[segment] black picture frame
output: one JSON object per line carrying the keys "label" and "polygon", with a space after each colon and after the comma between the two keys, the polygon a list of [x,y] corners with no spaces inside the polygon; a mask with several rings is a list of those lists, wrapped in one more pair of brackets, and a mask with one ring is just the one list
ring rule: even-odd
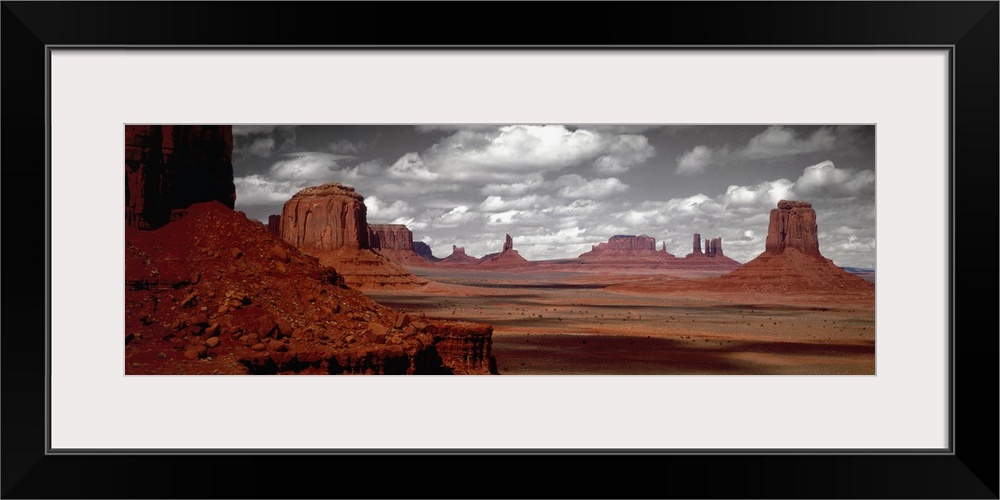
{"label": "black picture frame", "polygon": [[[998,116],[998,55],[1000,4],[993,2],[737,2],[559,3],[543,7],[535,3],[113,2],[2,2],[2,163],[5,182],[3,202],[7,238],[2,247],[4,261],[37,275],[9,274],[2,323],[2,494],[3,498],[382,497],[484,497],[925,498],[998,498],[998,332],[995,310],[976,306],[983,299],[990,305],[997,292],[991,252],[981,251],[997,226]],[[69,47],[146,46],[419,46],[593,47],[831,47],[866,49],[882,47],[950,47],[952,78],[951,260],[952,442],[950,453],[901,454],[631,454],[513,453],[314,455],[278,454],[177,454],[51,455],[46,450],[47,297],[49,237],[45,229],[47,181],[47,46]],[[957,236],[976,239],[977,249],[954,246]],[[81,335],[97,327],[81,324]]]}

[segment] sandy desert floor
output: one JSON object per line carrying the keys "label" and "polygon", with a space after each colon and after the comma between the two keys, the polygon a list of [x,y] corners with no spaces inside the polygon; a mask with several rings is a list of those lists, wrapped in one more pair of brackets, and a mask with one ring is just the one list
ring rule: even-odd
{"label": "sandy desert floor", "polygon": [[384,305],[435,318],[484,322],[494,325],[493,350],[501,374],[745,374],[875,374],[875,294],[769,294],[702,290],[698,280],[712,276],[712,272],[652,270],[601,272],[565,272],[541,270],[528,273],[414,268],[412,272],[433,281],[420,289],[365,292]]}

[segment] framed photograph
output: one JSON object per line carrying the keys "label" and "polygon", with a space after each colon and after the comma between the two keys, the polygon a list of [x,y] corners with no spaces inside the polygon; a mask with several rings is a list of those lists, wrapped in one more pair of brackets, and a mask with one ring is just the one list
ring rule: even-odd
{"label": "framed photograph", "polygon": [[[7,200],[10,234],[7,257],[44,256],[44,279],[7,299],[8,311],[37,311],[25,329],[9,325],[4,340],[4,497],[273,497],[330,496],[329,485],[305,486],[283,474],[309,463],[340,470],[336,496],[484,496],[889,497],[997,498],[997,427],[997,415],[995,318],[975,309],[988,259],[956,258],[978,247],[996,207],[998,3],[666,3],[574,6],[580,19],[612,23],[614,47],[595,35],[564,34],[573,43],[517,45],[493,28],[443,22],[448,5],[211,3],[115,4],[6,2],[3,8],[5,89],[3,161],[10,186],[44,187]],[[468,13],[551,35],[557,19],[468,4]],[[170,176],[186,163],[219,164],[224,178]],[[540,462],[552,454],[587,481],[555,474]],[[444,377],[330,377],[340,374],[484,374]],[[449,488],[415,481],[446,468]],[[320,285],[285,286],[282,277],[297,273]],[[534,480],[551,489],[525,490]]]}

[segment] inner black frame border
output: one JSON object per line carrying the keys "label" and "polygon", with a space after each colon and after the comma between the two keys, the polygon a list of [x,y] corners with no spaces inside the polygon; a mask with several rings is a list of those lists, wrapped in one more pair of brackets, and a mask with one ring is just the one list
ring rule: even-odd
{"label": "inner black frame border", "polygon": [[[18,292],[5,294],[7,335],[2,337],[2,497],[259,497],[310,496],[431,496],[710,497],[878,497],[997,498],[997,318],[971,307],[955,309],[960,297],[995,296],[996,288],[981,281],[990,262],[956,259],[955,234],[992,235],[997,211],[998,119],[998,2],[987,2],[842,2],[573,4],[574,20],[609,26],[608,32],[554,27],[564,20],[523,4],[446,4],[213,2],[195,3],[2,2],[3,138],[7,146],[0,153],[8,182],[4,206],[10,235],[2,250],[5,259],[31,262],[44,271],[44,281],[17,284]],[[951,446],[946,450],[871,451],[867,450],[667,450],[396,450],[337,450],[353,456],[311,454],[302,450],[233,451],[160,450],[65,454],[50,449],[48,439],[48,285],[49,281],[48,56],[53,48],[255,48],[356,48],[651,49],[871,49],[948,48],[951,75],[949,265]],[[301,464],[334,462],[346,476],[334,491],[256,480],[257,470],[296,470]],[[441,15],[456,12],[482,21],[455,26]],[[416,486],[429,470],[448,479]],[[575,473],[568,475],[551,468],[551,454]],[[560,31],[577,44],[545,43]],[[510,45],[512,26],[526,43]],[[524,489],[532,478],[551,489]],[[518,479],[494,480],[492,476],[516,472]],[[470,457],[492,454],[494,466]],[[955,278],[960,270],[977,271],[962,281]],[[45,213],[44,235],[40,230],[38,213]],[[388,475],[397,481],[363,481]],[[331,10],[337,23],[334,30],[328,22]],[[43,189],[45,206],[37,208]]]}

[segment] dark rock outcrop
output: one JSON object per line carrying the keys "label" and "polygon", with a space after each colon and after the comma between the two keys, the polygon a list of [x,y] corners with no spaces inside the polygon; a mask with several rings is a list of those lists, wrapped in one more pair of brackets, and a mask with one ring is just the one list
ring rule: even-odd
{"label": "dark rock outcrop", "polygon": [[700,233],[693,233],[693,247],[692,254],[702,254],[701,241],[701,237]]}
{"label": "dark rock outcrop", "polygon": [[279,238],[281,237],[280,228],[281,215],[269,215],[267,224],[269,232],[274,236]]}
{"label": "dark rock outcrop", "polygon": [[125,226],[145,230],[156,229],[170,222],[172,210],[183,209],[197,202],[217,201],[232,209],[236,198],[232,161],[232,127],[228,125],[125,125]]}
{"label": "dark rock outcrop", "polygon": [[722,240],[721,236],[716,238],[708,239],[705,240],[705,250],[704,255],[708,257],[714,257],[723,255],[722,250]]}
{"label": "dark rock outcrop", "polygon": [[504,244],[502,248],[502,252],[505,252],[513,249],[512,237],[508,234],[505,235],[505,240]]}
{"label": "dark rock outcrop", "polygon": [[431,247],[427,243],[420,241],[415,241],[412,245],[413,251],[421,257],[430,262],[438,262],[442,260],[441,258],[434,256]]}

